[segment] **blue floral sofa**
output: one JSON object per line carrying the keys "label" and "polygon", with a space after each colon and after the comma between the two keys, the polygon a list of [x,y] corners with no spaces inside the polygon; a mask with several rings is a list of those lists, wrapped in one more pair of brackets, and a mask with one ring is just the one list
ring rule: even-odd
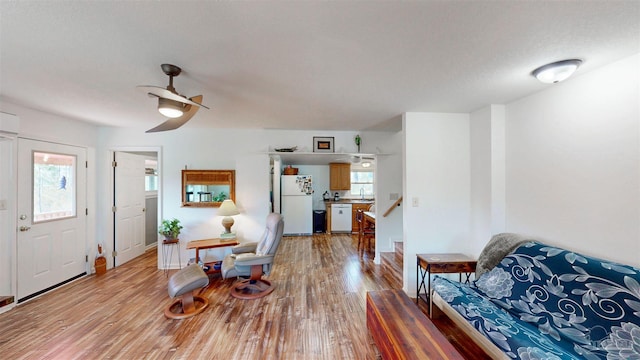
{"label": "blue floral sofa", "polygon": [[640,359],[640,269],[578,254],[570,251],[536,242],[525,242],[505,257],[491,270],[481,275],[470,285],[458,283],[436,275],[433,285],[433,303],[451,318],[494,358],[517,359]]}

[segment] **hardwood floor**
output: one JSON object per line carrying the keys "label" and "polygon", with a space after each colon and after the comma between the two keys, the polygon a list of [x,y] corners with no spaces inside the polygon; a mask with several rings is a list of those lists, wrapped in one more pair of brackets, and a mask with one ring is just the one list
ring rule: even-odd
{"label": "hardwood floor", "polygon": [[101,276],[88,276],[19,306],[0,316],[0,359],[89,359],[104,358],[127,359],[374,359],[380,356],[366,329],[366,291],[392,288],[382,275],[381,266],[375,265],[366,255],[363,259],[355,252],[357,238],[346,235],[319,235],[307,237],[284,237],[280,246],[270,279],[277,286],[272,294],[258,300],[238,300],[228,294],[233,281],[212,277],[210,285],[202,294],[210,300],[210,306],[200,315],[184,320],[168,320],[163,315],[163,309],[170,301],[167,292],[167,279],[161,270],[157,270],[155,249],[128,263]]}

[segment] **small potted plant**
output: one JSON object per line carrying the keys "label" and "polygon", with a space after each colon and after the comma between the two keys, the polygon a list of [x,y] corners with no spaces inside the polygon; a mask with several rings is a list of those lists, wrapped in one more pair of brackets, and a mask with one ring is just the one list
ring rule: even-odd
{"label": "small potted plant", "polygon": [[180,225],[180,220],[173,218],[175,219],[169,220],[163,220],[158,230],[159,234],[164,235],[166,240],[171,240],[178,239],[178,235],[180,234],[180,230],[184,227]]}

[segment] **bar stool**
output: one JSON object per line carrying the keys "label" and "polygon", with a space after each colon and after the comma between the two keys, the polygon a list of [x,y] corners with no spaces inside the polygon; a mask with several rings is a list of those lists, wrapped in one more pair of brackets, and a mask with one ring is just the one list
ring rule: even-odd
{"label": "bar stool", "polygon": [[163,270],[166,276],[168,277],[169,268],[167,267],[171,265],[174,247],[177,247],[178,257],[179,263],[179,267],[181,270],[181,261],[180,250],[179,239],[165,239],[162,243],[163,249],[162,247],[163,253]]}

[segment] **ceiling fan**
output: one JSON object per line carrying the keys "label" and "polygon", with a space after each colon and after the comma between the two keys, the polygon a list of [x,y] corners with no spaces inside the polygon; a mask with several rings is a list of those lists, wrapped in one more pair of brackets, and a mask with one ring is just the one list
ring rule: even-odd
{"label": "ceiling fan", "polygon": [[181,68],[171,64],[162,64],[161,67],[164,73],[169,76],[169,85],[165,88],[156,86],[146,85],[137,86],[137,88],[145,91],[151,97],[158,98],[158,111],[170,119],[153,128],[146,131],[148,133],[164,131],[177,129],[193,117],[200,107],[210,109],[206,106],[201,104],[202,100],[202,94],[188,98],[179,94],[173,86],[173,77],[178,76],[181,72]]}
{"label": "ceiling fan", "polygon": [[[345,162],[349,162],[353,164],[360,164],[362,161],[363,165],[368,162],[370,167],[370,163],[374,161],[375,159],[374,157],[358,155],[351,155],[349,156],[336,159],[336,161]],[[369,166],[364,166],[367,167]]]}

